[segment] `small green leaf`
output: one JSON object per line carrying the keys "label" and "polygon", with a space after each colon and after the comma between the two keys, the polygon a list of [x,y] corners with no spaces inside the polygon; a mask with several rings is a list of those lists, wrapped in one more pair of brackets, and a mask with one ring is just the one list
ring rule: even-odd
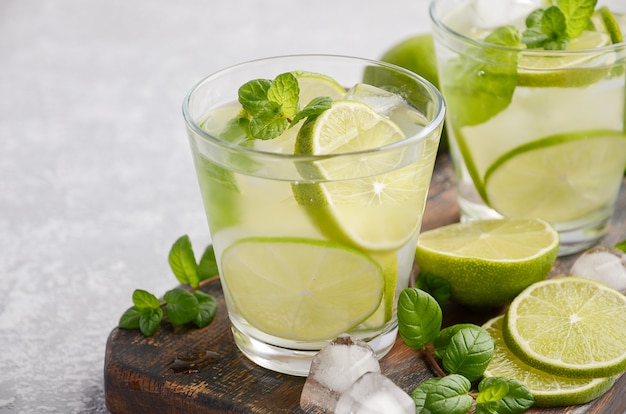
{"label": "small green leaf", "polygon": [[615,245],[614,247],[617,249],[622,251],[626,253],[626,240],[624,240],[616,244]]}
{"label": "small green leaf", "polygon": [[132,299],[133,303],[139,310],[146,309],[155,309],[160,307],[160,301],[152,294],[144,290],[137,289],[133,292]]}
{"label": "small green leaf", "polygon": [[269,102],[268,100],[266,107],[261,111],[250,121],[249,127],[249,131],[253,139],[269,140],[281,135],[288,127],[288,120],[282,116],[280,112],[280,105],[274,102]]}
{"label": "small green leaf", "polygon": [[201,291],[195,291],[194,294],[198,302],[199,306],[199,311],[194,323],[200,328],[204,327],[211,323],[215,316],[218,308],[218,304],[214,297],[205,293]]}
{"label": "small green leaf", "polygon": [[198,276],[200,281],[205,280],[218,275],[218,268],[213,245],[208,245],[203,254],[199,262],[198,267]]}
{"label": "small green leaf", "polygon": [[140,324],[139,320],[140,320],[141,311],[135,305],[125,311],[121,317],[119,321],[118,326],[123,329],[138,329]]}
{"label": "small green leaf", "polygon": [[272,83],[267,92],[267,100],[280,104],[280,112],[282,116],[288,119],[294,117],[298,111],[299,97],[299,85],[297,79],[293,74],[288,72],[277,76]]}
{"label": "small green leaf", "polygon": [[199,310],[199,306],[197,298],[192,294],[184,289],[180,288],[175,288],[170,290],[163,296],[166,303],[166,313],[168,318],[173,325],[181,325],[193,321],[197,318]]}
{"label": "small green leaf", "polygon": [[565,18],[567,24],[566,33],[569,38],[574,38],[579,36],[589,25],[591,17],[593,14],[598,0],[557,0],[557,6],[562,12]]}
{"label": "small green leaf", "polygon": [[308,118],[311,119],[318,116],[325,111],[331,108],[332,104],[332,98],[328,97],[317,97],[312,100],[308,105],[295,115],[290,125],[290,128],[294,126],[301,120],[304,118]]}
{"label": "small green leaf", "polygon": [[238,99],[244,110],[252,116],[256,116],[267,104],[268,99],[267,96],[268,91],[271,86],[272,82],[266,79],[256,79],[248,82],[241,86],[238,91]]}
{"label": "small green leaf", "polygon": [[432,378],[425,381],[418,386],[410,393],[416,405],[416,414],[464,414],[469,411],[473,403],[472,397],[468,395],[471,387],[470,381],[461,375],[452,374],[442,378]]}
{"label": "small green leaf", "polygon": [[141,313],[139,320],[139,328],[144,336],[151,336],[155,333],[159,326],[163,318],[163,311],[160,307],[156,309],[143,309],[140,311]]}
{"label": "small green leaf", "polygon": [[518,381],[513,379],[501,377],[489,377],[484,379],[479,383],[478,388],[479,393],[476,399],[476,414],[491,414],[495,413],[502,414],[515,414],[522,413],[529,409],[534,403],[534,398],[531,392],[525,385]]}
{"label": "small green leaf", "polygon": [[448,303],[450,296],[450,286],[447,280],[433,273],[427,272],[420,272],[416,280],[416,287],[427,292],[434,297],[440,306],[443,307]]}
{"label": "small green leaf", "polygon": [[474,327],[478,325],[467,323],[460,323],[453,325],[449,326],[441,330],[438,335],[434,342],[435,350],[435,355],[440,358],[445,354],[446,349],[450,343],[451,339],[457,332],[463,328],[470,327]]}
{"label": "small green leaf", "polygon": [[405,288],[401,293],[398,300],[398,317],[399,333],[406,345],[414,349],[420,350],[424,348],[425,344],[430,343],[435,340],[441,328],[442,318],[442,312],[440,307],[434,298],[426,292],[416,288]]}
{"label": "small green leaf", "polygon": [[481,377],[490,361],[493,356],[494,350],[494,344],[493,340],[487,331],[478,326],[465,326],[460,329],[451,337],[448,345],[442,355],[442,364],[444,369],[448,372],[463,375],[471,381],[473,381]]}
{"label": "small green leaf", "polygon": [[190,240],[187,234],[179,238],[173,245],[169,253],[168,261],[171,268],[178,281],[182,284],[188,284],[194,288],[198,287],[199,282],[197,270],[197,264]]}

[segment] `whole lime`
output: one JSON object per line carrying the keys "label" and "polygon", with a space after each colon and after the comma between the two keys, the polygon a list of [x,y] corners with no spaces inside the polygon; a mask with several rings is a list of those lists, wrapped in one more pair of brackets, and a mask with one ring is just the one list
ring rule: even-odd
{"label": "whole lime", "polygon": [[[384,53],[379,60],[396,65],[409,70],[423,77],[430,82],[437,88],[439,88],[439,81],[432,34],[428,33],[422,33],[410,37],[397,43]],[[448,148],[448,140],[446,130],[444,125],[439,150],[445,152]]]}

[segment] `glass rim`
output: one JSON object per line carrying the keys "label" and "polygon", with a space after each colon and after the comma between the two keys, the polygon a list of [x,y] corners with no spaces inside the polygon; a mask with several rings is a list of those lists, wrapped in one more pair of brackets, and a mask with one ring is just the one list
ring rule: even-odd
{"label": "glass rim", "polygon": [[521,52],[526,56],[546,57],[559,56],[570,56],[595,54],[599,54],[621,50],[626,51],[626,40],[619,43],[613,43],[605,46],[590,48],[571,50],[556,50],[532,49],[504,46],[486,42],[482,40],[469,37],[453,29],[442,21],[437,14],[435,9],[437,4],[445,0],[431,0],[429,7],[429,14],[431,22],[438,28],[447,34],[470,45],[484,49],[498,50],[512,52]]}
{"label": "glass rim", "polygon": [[[183,100],[182,109],[183,117],[186,124],[194,133],[202,139],[229,151],[235,151],[253,156],[278,158],[289,160],[318,160],[339,157],[355,156],[396,150],[421,141],[430,135],[444,123],[446,107],[442,93],[429,81],[423,77],[411,71],[396,65],[372,59],[336,54],[314,54],[298,54],[278,55],[244,61],[224,68],[205,76],[195,83],[185,96]],[[250,64],[299,58],[306,59],[334,59],[357,62],[374,65],[380,67],[386,67],[403,73],[418,81],[429,93],[431,100],[435,106],[434,115],[421,130],[399,141],[379,147],[357,151],[323,154],[302,154],[282,153],[245,147],[219,138],[202,129],[193,118],[189,110],[190,103],[193,96],[203,85],[214,80],[227,73]]]}

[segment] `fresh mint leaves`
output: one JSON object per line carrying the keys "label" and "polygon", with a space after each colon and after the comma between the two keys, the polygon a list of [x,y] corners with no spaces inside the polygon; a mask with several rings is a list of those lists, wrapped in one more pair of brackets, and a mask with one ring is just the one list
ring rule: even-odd
{"label": "fresh mint leaves", "polygon": [[155,333],[165,315],[172,325],[177,326],[192,323],[201,328],[208,325],[214,318],[217,311],[217,303],[214,297],[199,290],[200,282],[209,280],[217,275],[217,266],[212,244],[206,248],[199,263],[197,264],[189,237],[185,235],[176,240],[170,251],[168,259],[171,269],[179,282],[190,286],[191,290],[178,287],[167,291],[163,298],[163,303],[154,295],[144,290],[138,289],[133,292],[132,298],[133,306],[126,311],[119,320],[118,326],[123,329],[138,329],[146,336],[151,336]]}
{"label": "fresh mint leaves", "polygon": [[236,124],[244,129],[248,138],[266,140],[275,138],[281,135],[286,129],[295,125],[304,118],[317,116],[331,107],[332,99],[327,97],[319,97],[314,99],[300,111],[298,111],[300,104],[299,100],[300,90],[297,78],[290,72],[278,75],[274,80],[258,79],[250,81],[241,86],[238,91],[238,99],[243,108],[243,112]]}
{"label": "fresh mint leaves", "polygon": [[438,365],[433,367],[442,377],[428,379],[416,387],[411,394],[416,406],[416,413],[443,414],[465,414],[472,408],[475,394],[476,402],[475,413],[480,414],[494,413],[513,414],[524,412],[533,405],[534,399],[527,387],[520,382],[509,378],[491,377],[479,381],[477,394],[471,391],[471,384],[482,377],[494,353],[494,342],[490,335],[483,328],[473,324],[459,324],[441,329],[442,311],[436,300],[430,294],[417,288],[406,288],[401,292],[398,302],[398,323],[400,335],[407,346],[419,351],[432,363],[438,364],[436,358],[442,361],[443,370]]}
{"label": "fresh mint leaves", "polygon": [[591,17],[596,6],[597,0],[557,0],[555,4],[545,9],[539,9],[532,12],[526,20],[526,24],[527,28],[522,35],[522,42],[529,48],[537,48],[549,50],[564,50],[571,39],[578,37],[581,33],[591,25]]}

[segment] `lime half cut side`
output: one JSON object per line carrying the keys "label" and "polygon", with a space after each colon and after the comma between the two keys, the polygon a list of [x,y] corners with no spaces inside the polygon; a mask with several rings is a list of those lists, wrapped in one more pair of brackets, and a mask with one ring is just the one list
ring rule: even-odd
{"label": "lime half cut side", "polygon": [[[437,147],[436,142],[426,141],[423,147],[423,156],[420,161],[404,166],[399,166],[403,161],[404,154],[400,149],[392,151],[369,153],[359,157],[353,156],[349,162],[331,157],[300,166],[303,181],[292,186],[296,200],[307,209],[309,215],[318,228],[329,238],[349,243],[363,249],[380,251],[398,249],[417,234],[419,228]],[[305,122],[298,135],[295,153],[300,154],[327,155],[338,153],[354,153],[382,147],[401,141],[406,137],[401,128],[388,118],[379,114],[368,105],[354,100],[333,101],[332,107],[313,120]],[[311,183],[310,177],[319,182]]]}
{"label": "lime half cut side", "polygon": [[604,284],[588,279],[571,276],[550,279],[531,285],[513,300],[505,316],[503,331],[503,337],[508,347],[514,354],[528,365],[556,375],[580,378],[608,377],[622,373],[626,368],[626,296]]}
{"label": "lime half cut side", "polygon": [[472,221],[452,224],[421,233],[417,244],[416,259],[420,272],[432,273],[447,280],[451,290],[451,300],[475,308],[495,307],[505,305],[529,285],[546,278],[555,261],[559,244],[559,234],[546,222],[536,219],[506,219]]}
{"label": "lime half cut side", "polygon": [[381,267],[365,254],[342,244],[302,238],[245,238],[229,246],[222,255],[222,279],[237,310],[246,321],[264,333],[288,340],[301,341],[322,341],[332,339],[366,321],[379,307],[383,295],[384,283]]}
{"label": "lime half cut side", "polygon": [[626,135],[612,130],[594,130],[551,136],[519,146],[498,158],[488,169],[485,176],[485,189],[489,205],[504,216],[519,217],[538,217],[553,223],[573,221],[582,218],[588,214],[611,205],[617,193],[626,161]]}
{"label": "lime half cut side", "polygon": [[571,378],[553,375],[529,366],[514,355],[508,348],[503,337],[502,331],[504,315],[500,315],[488,321],[482,326],[490,335],[494,341],[495,349],[493,357],[484,373],[484,377],[505,377],[515,379],[523,383],[530,390],[534,397],[536,406],[544,407],[567,406],[584,404],[604,394],[614,384],[614,377],[596,378]]}

